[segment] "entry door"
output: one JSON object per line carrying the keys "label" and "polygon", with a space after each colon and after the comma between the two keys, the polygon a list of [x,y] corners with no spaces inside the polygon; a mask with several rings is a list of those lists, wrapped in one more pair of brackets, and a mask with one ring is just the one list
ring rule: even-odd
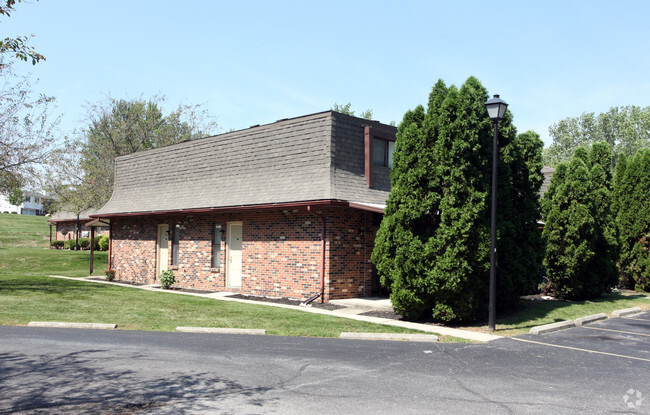
{"label": "entry door", "polygon": [[159,224],[158,227],[157,250],[157,258],[156,275],[153,279],[157,279],[161,272],[168,269],[169,251],[169,226],[166,224]]}
{"label": "entry door", "polygon": [[227,251],[228,260],[226,272],[227,274],[227,285],[230,287],[241,287],[242,259],[242,222],[229,222],[227,230],[227,238],[228,242]]}

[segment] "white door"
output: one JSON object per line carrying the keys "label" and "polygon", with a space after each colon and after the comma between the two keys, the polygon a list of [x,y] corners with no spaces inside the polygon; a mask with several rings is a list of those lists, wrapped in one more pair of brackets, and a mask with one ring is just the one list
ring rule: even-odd
{"label": "white door", "polygon": [[227,230],[227,255],[228,259],[226,272],[227,278],[227,285],[230,287],[241,287],[242,259],[242,222],[229,222]]}
{"label": "white door", "polygon": [[168,269],[169,241],[169,226],[166,224],[159,224],[158,227],[157,250],[157,259],[156,274],[154,279],[157,279],[161,272]]}

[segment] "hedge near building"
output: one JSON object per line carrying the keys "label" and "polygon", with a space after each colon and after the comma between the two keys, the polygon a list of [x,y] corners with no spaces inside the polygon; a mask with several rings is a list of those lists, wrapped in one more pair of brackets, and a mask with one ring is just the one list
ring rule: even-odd
{"label": "hedge near building", "polygon": [[[406,113],[398,129],[396,145],[391,174],[391,190],[372,256],[383,285],[389,289],[391,299],[396,311],[411,319],[432,316],[435,320],[447,322],[474,320],[487,315],[490,259],[490,202],[493,128],[484,105],[488,98],[487,91],[476,78],[470,77],[459,90],[455,85],[448,86],[441,80],[433,87],[426,110],[420,106]],[[497,307],[501,310],[512,305],[520,295],[528,293],[536,285],[543,252],[541,236],[536,223],[540,216],[538,191],[542,181],[541,168],[542,142],[536,134],[531,132],[518,136],[513,126],[511,113],[507,111],[505,119],[500,122],[499,163]]]}
{"label": "hedge near building", "polygon": [[641,149],[631,158],[619,157],[617,164],[615,182],[614,201],[613,205],[616,212],[616,225],[618,232],[619,252],[618,263],[622,284],[627,288],[633,288],[639,290],[650,291],[650,149]]}
{"label": "hedge near building", "polygon": [[611,171],[612,157],[609,145],[604,142],[593,144],[590,152],[583,147],[577,148],[570,163],[563,162],[558,165],[542,203],[545,223],[543,235],[547,242],[546,256],[544,262],[549,283],[547,290],[560,297],[575,300],[581,300],[596,297],[610,290],[617,284],[618,278],[615,265],[617,251],[615,222],[611,209],[612,201],[612,176]]}

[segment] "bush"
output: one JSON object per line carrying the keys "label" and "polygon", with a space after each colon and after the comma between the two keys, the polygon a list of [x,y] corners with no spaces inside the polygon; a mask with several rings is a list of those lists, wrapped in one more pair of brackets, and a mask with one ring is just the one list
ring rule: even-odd
{"label": "bush", "polygon": [[109,246],[109,236],[107,235],[102,235],[104,236],[100,236],[98,242],[98,246],[99,250],[103,251],[107,251]]}
{"label": "bush", "polygon": [[81,249],[89,249],[90,245],[90,241],[89,238],[79,238],[79,240],[78,242]]}
{"label": "bush", "polygon": [[115,275],[115,271],[114,269],[110,269],[106,271],[105,270],[106,280],[111,281],[114,279]]}
{"label": "bush", "polygon": [[76,243],[75,239],[69,239],[71,240],[65,241],[65,247],[68,249],[73,250],[75,249]]}
{"label": "bush", "polygon": [[175,278],[173,274],[173,270],[169,269],[162,271],[159,277],[160,283],[161,281],[162,288],[167,289],[172,285],[174,284],[175,280]]}
{"label": "bush", "polygon": [[620,158],[617,165],[614,205],[616,212],[616,223],[618,231],[619,251],[618,265],[623,286],[637,290],[650,291],[650,205],[648,201],[650,197],[650,149],[641,149],[631,159]]}
{"label": "bush", "polygon": [[65,242],[66,241],[60,240],[53,240],[51,243],[51,247],[58,249],[60,249],[64,248]]}
{"label": "bush", "polygon": [[595,143],[590,153],[583,147],[576,149],[574,157],[569,163],[561,163],[552,178],[544,202],[544,218],[546,223],[543,234],[548,243],[545,262],[551,289],[556,296],[573,300],[583,300],[597,297],[610,290],[616,285],[617,279],[615,264],[616,252],[616,242],[611,210],[611,154],[607,143]]}
{"label": "bush", "polygon": [[94,242],[93,249],[96,250],[100,250],[99,245],[99,240],[101,239],[101,235],[98,235],[94,237]]}
{"label": "bush", "polygon": [[[427,111],[421,106],[406,113],[398,129],[391,175],[391,189],[372,255],[383,285],[388,288],[394,309],[409,319],[427,317],[446,322],[477,320],[488,313],[490,255],[491,195],[493,127],[484,105],[488,97],[487,92],[477,79],[472,77],[459,89],[439,81],[431,91]],[[535,133],[518,134],[511,124],[512,116],[509,111],[499,125],[500,138],[498,233],[498,250],[497,306],[499,311],[514,306],[521,296],[534,291],[541,263],[542,241],[536,222],[539,217],[539,197],[537,193],[541,183],[541,154],[543,143]]]}

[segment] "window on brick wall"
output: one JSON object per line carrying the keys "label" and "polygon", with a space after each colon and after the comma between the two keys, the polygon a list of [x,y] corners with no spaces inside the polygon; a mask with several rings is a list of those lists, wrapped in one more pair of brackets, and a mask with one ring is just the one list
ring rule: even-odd
{"label": "window on brick wall", "polygon": [[179,245],[180,233],[180,224],[176,224],[173,230],[172,253],[172,266],[177,266],[178,264]]}
{"label": "window on brick wall", "polygon": [[216,269],[220,269],[221,255],[221,246],[222,232],[222,228],[220,224],[216,224],[213,231],[212,246],[212,268]]}

